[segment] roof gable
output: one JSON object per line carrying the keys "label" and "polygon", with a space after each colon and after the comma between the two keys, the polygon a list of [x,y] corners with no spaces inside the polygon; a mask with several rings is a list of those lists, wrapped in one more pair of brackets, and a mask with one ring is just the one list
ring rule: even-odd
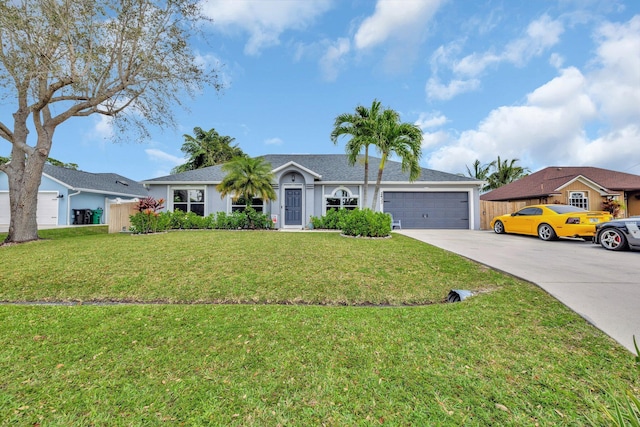
{"label": "roof gable", "polygon": [[482,195],[480,199],[490,201],[512,200],[551,196],[559,192],[563,188],[580,178],[584,183],[595,188],[602,194],[614,193],[618,191],[625,191],[640,190],[640,176],[626,173],[593,167],[559,167],[555,166],[543,169],[497,189]]}
{"label": "roof gable", "polygon": [[308,173],[316,178],[320,180],[322,177],[321,175],[305,167],[300,165],[294,161],[291,161],[278,167],[272,170],[273,173],[276,173],[291,167],[297,168],[298,170],[302,170]]}

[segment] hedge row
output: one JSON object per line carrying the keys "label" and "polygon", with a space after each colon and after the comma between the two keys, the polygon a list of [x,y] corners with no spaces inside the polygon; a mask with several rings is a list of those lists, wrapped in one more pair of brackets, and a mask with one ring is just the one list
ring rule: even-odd
{"label": "hedge row", "polygon": [[331,209],[327,211],[326,215],[319,217],[311,216],[311,225],[316,229],[336,229],[341,230],[343,234],[351,236],[364,237],[385,237],[390,235],[391,229],[391,215],[380,212],[374,212],[369,209],[357,209],[349,210],[341,208],[340,210]]}
{"label": "hedge row", "polygon": [[228,214],[224,212],[220,212],[206,216],[200,216],[192,212],[185,212],[178,210],[171,212],[155,212],[148,210],[130,216],[131,225],[130,230],[132,233],[143,234],[166,231],[173,229],[271,229],[273,226],[271,219],[265,214],[256,211],[250,207],[243,212],[238,211]]}

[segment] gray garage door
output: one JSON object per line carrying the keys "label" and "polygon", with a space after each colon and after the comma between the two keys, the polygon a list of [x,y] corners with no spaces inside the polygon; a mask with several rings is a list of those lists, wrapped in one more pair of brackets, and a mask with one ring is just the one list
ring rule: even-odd
{"label": "gray garage door", "polygon": [[384,211],[393,215],[394,220],[400,220],[403,229],[469,229],[469,213],[468,192],[384,192]]}

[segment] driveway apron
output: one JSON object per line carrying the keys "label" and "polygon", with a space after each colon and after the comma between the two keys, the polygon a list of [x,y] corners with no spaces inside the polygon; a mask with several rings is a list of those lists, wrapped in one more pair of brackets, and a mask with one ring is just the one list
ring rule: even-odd
{"label": "driveway apron", "polygon": [[498,235],[491,231],[461,230],[402,230],[398,233],[446,250],[536,284],[571,309],[634,353],[633,335],[640,344],[640,280],[637,267],[640,262],[640,252],[614,252],[605,250],[598,245],[578,239],[563,239],[556,241],[546,242],[531,236],[509,235]]}

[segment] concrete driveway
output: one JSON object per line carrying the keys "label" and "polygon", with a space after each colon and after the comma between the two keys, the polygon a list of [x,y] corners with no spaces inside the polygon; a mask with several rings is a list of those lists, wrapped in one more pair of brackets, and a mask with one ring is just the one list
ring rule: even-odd
{"label": "concrete driveway", "polygon": [[574,239],[545,242],[536,237],[513,235],[498,235],[491,231],[457,230],[395,230],[400,234],[425,242],[536,284],[634,353],[633,334],[640,344],[640,276],[637,271],[640,260],[640,252],[616,252],[608,251],[590,242]]}

